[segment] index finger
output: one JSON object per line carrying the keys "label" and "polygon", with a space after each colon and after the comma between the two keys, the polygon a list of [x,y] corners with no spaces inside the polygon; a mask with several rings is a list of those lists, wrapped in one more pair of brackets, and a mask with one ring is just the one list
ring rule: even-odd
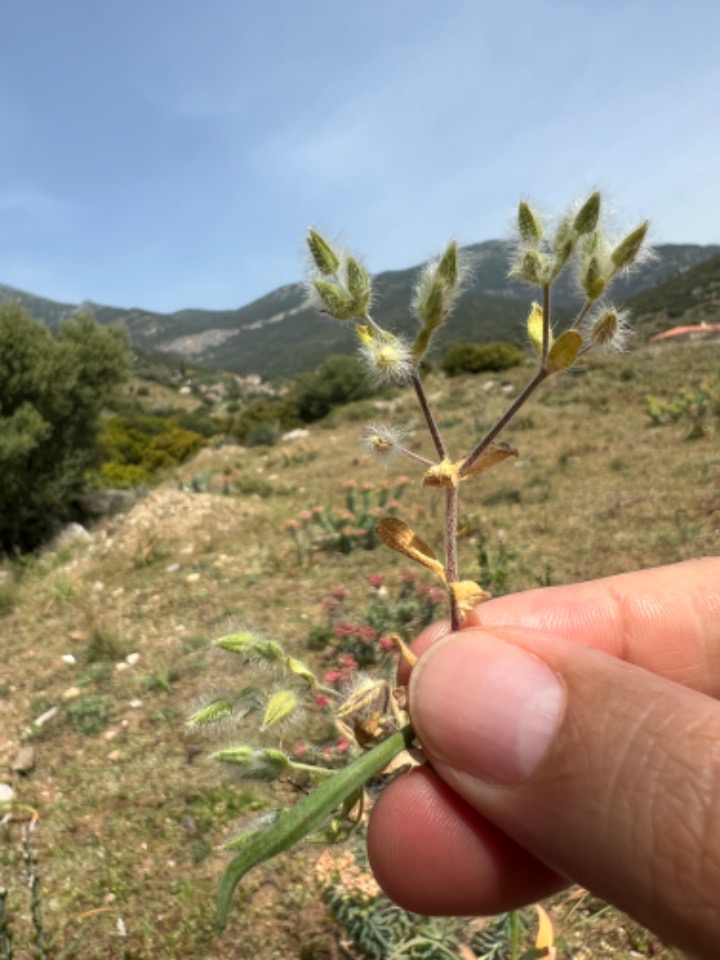
{"label": "index finger", "polygon": [[[506,596],[484,603],[469,614],[465,626],[511,626],[537,629],[574,642],[593,647],[664,677],[715,697],[720,697],[720,557],[710,557],[573,585],[543,588]],[[417,655],[450,631],[449,622],[445,621],[426,629],[412,645]],[[400,680],[407,683],[408,669],[401,666]]]}

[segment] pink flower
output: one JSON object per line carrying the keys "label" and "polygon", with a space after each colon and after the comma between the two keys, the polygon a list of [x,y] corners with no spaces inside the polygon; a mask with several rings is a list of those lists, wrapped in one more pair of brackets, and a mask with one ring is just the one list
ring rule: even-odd
{"label": "pink flower", "polygon": [[347,599],[349,595],[349,590],[344,586],[338,586],[331,591],[330,596],[335,599],[341,601]]}
{"label": "pink flower", "polygon": [[357,488],[357,481],[353,479],[348,479],[342,482],[342,487],[345,489],[353,489]]}
{"label": "pink flower", "polygon": [[392,652],[396,650],[396,645],[391,635],[388,634],[381,636],[378,642],[381,649],[385,652]]}
{"label": "pink flower", "polygon": [[324,709],[329,706],[330,702],[329,697],[323,694],[317,694],[314,701],[316,706],[320,709]]}
{"label": "pink flower", "polygon": [[333,670],[325,674],[324,680],[326,683],[331,684],[338,683],[344,679],[343,673],[339,670]]}
{"label": "pink flower", "polygon": [[360,487],[362,491],[372,491],[374,487],[373,483],[368,481],[363,481]]}
{"label": "pink flower", "polygon": [[343,737],[339,737],[336,744],[336,749],[340,752],[346,752],[349,748],[349,742]]}
{"label": "pink flower", "polygon": [[385,580],[385,575],[381,573],[372,574],[368,579],[369,584],[374,588],[378,588],[384,584]]}
{"label": "pink flower", "polygon": [[352,672],[358,668],[358,663],[352,655],[347,653],[343,653],[338,656],[338,662],[342,670],[346,672]]}
{"label": "pink flower", "polygon": [[293,754],[296,756],[300,756],[304,755],[307,751],[307,744],[299,742],[294,745],[293,750]]}
{"label": "pink flower", "polygon": [[307,510],[303,510],[299,515],[300,521],[307,522],[311,520],[313,515],[311,511]]}
{"label": "pink flower", "polygon": [[287,531],[293,531],[299,529],[299,522],[294,519],[287,519],[283,525],[283,529]]}

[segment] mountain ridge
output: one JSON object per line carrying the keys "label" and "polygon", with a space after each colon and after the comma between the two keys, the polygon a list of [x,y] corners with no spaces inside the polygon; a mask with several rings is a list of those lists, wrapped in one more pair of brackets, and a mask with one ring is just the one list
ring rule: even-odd
{"label": "mountain ridge", "polygon": [[[138,349],[173,356],[209,367],[243,374],[258,373],[267,378],[292,376],[313,369],[330,353],[349,353],[355,349],[352,329],[319,315],[307,302],[304,283],[286,284],[239,308],[222,310],[187,308],[167,314],[138,307],[122,308],[86,302],[76,305],[56,302],[0,283],[0,301],[17,300],[31,314],[54,329],[66,318],[90,311],[100,323],[124,322],[133,345]],[[533,289],[507,278],[508,249],[504,241],[490,240],[462,248],[471,263],[471,278],[449,323],[438,339],[440,348],[452,341],[500,339],[521,342],[525,317]],[[620,303],[642,295],[642,323],[657,332],[658,305],[648,292],[716,258],[720,261],[720,245],[667,244],[656,247],[656,256],[613,284],[613,300]],[[374,314],[382,325],[399,332],[411,333],[416,325],[407,308],[420,266],[383,272],[374,276],[375,303]],[[580,303],[571,277],[562,276],[553,289],[553,303],[561,319]]]}

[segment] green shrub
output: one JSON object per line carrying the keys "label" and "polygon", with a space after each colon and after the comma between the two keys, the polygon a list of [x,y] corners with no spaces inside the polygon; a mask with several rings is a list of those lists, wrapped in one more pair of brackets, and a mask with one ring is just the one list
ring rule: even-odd
{"label": "green shrub", "polygon": [[38,546],[67,515],[70,497],[82,489],[87,470],[97,461],[99,417],[118,385],[128,377],[129,354],[126,334],[121,328],[100,326],[92,317],[82,316],[65,322],[55,336],[14,302],[0,306],[0,531],[0,551],[25,550]]}
{"label": "green shrub", "polygon": [[102,482],[121,487],[133,486],[151,480],[155,472],[182,462],[206,444],[206,438],[199,433],[179,426],[176,419],[140,413],[133,413],[113,417],[106,422],[104,431],[100,438],[100,446],[105,460],[98,471]]}
{"label": "green shrub", "polygon": [[332,355],[312,373],[300,376],[291,395],[299,416],[306,423],[312,422],[322,419],[335,407],[367,398],[377,391],[369,380],[364,364],[354,356]]}
{"label": "green shrub", "polygon": [[501,371],[520,364],[524,358],[523,352],[517,347],[512,344],[503,342],[494,342],[486,344],[464,343],[454,344],[448,347],[441,361],[441,369],[449,376],[455,376],[465,373],[478,373],[488,371]]}
{"label": "green shrub", "polygon": [[248,435],[255,431],[255,436],[261,435],[261,424],[278,433],[299,426],[301,422],[297,408],[287,397],[280,399],[264,399],[256,401],[244,408],[240,414],[231,422],[230,429],[240,443],[248,443]]}

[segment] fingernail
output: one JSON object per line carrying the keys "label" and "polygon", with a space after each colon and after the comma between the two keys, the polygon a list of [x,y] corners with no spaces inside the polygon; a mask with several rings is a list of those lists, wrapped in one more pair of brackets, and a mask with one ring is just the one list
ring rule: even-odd
{"label": "fingernail", "polygon": [[498,784],[510,784],[522,781],[534,772],[548,751],[563,715],[566,697],[563,682],[540,658],[522,648],[480,630],[469,630],[445,638],[425,652],[413,670],[409,689],[412,721],[424,750],[430,758],[485,781]]}

